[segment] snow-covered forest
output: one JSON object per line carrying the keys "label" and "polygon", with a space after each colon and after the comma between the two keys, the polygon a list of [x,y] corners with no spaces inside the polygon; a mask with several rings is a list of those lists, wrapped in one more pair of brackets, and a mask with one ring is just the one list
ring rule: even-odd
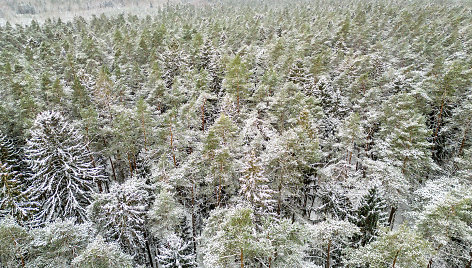
{"label": "snow-covered forest", "polygon": [[472,2],[465,0],[208,0],[180,2],[172,1],[155,8],[152,15],[105,14],[69,19],[54,18],[22,24],[8,22],[0,28],[0,267],[85,267],[320,268],[341,267],[364,268],[472,268]]}

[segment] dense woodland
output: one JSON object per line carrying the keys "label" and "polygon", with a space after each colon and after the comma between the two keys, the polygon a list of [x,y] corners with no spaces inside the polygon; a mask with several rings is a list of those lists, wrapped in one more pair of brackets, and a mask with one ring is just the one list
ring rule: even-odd
{"label": "dense woodland", "polygon": [[222,1],[162,5],[153,16],[140,17],[133,15],[77,17],[72,20],[50,19],[25,25],[6,23],[0,30],[0,267],[270,267],[471,268],[472,256],[472,5],[470,1],[371,0]]}

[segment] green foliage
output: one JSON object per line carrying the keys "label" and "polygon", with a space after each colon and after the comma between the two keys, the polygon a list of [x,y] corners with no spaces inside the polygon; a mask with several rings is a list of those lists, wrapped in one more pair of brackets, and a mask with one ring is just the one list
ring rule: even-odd
{"label": "green foliage", "polygon": [[[391,267],[398,251],[396,267],[416,267],[432,257],[432,267],[466,267],[470,245],[469,192],[459,187],[470,184],[472,169],[471,128],[472,2],[465,0],[348,0],[206,1],[110,0],[102,1],[10,0],[0,4],[0,130],[14,141],[14,157],[0,147],[0,216],[13,215],[26,233],[45,232],[51,221],[74,216],[79,223],[91,220],[104,240],[86,241],[68,256],[54,255],[57,247],[24,245],[25,251],[10,253],[6,266],[31,266],[70,266],[73,257],[77,266],[126,266],[133,265],[158,266],[261,267],[347,266],[352,261],[360,267]],[[390,232],[380,232],[387,208],[392,208]],[[39,21],[10,15],[12,10],[30,14],[33,6]],[[82,9],[87,4],[87,16],[71,18],[65,13]],[[46,108],[61,112],[63,119],[46,118]],[[60,13],[57,19],[42,18],[51,8]],[[135,260],[131,265],[121,253],[115,243]],[[393,225],[394,218],[403,220],[411,229]],[[409,255],[407,241],[421,248]],[[345,255],[343,250],[351,245],[358,254]],[[427,239],[437,252],[432,256],[423,239]],[[118,4],[125,7],[122,14],[115,14]],[[110,255],[101,256],[101,249],[110,249]],[[95,16],[97,6],[106,13]],[[25,215],[37,208],[35,217]],[[155,194],[151,181],[159,185]],[[15,26],[10,20],[23,20]]]}
{"label": "green foliage", "polygon": [[174,231],[181,221],[184,213],[183,209],[179,205],[176,201],[172,194],[164,187],[157,196],[153,204],[149,210],[148,215],[150,223],[150,230],[156,237],[163,238],[173,233]]}
{"label": "green foliage", "polygon": [[363,247],[349,252],[346,258],[349,265],[358,265],[367,264],[373,268],[402,267],[426,267],[430,258],[434,255],[434,250],[431,244],[423,238],[414,230],[402,224],[399,229],[392,231],[388,231],[384,230],[383,234],[375,241]]}
{"label": "green foliage", "polygon": [[114,267],[125,268],[129,268],[133,267],[132,257],[126,254],[122,253],[118,245],[113,243],[109,243],[105,242],[101,236],[97,236],[92,242],[88,244],[84,251],[79,255],[73,259],[71,267],[98,268],[110,268]]}
{"label": "green foliage", "polygon": [[436,201],[429,203],[420,215],[417,225],[419,232],[432,243],[434,247],[438,252],[440,257],[435,261],[440,263],[444,261],[447,265],[454,266],[465,266],[469,261],[469,250],[466,249],[472,244],[472,229],[471,225],[472,221],[472,198],[470,190],[464,187],[457,187],[459,188],[446,193],[445,196],[436,197]]}
{"label": "green foliage", "polygon": [[85,249],[90,239],[91,228],[90,224],[74,225],[74,219],[67,219],[65,220],[57,220],[47,225],[46,227],[32,230],[31,235],[33,239],[31,242],[29,253],[30,259],[25,267],[65,267],[70,266],[73,259],[79,255],[81,251]]}
{"label": "green foliage", "polygon": [[26,255],[29,250],[29,242],[33,239],[27,229],[21,226],[12,218],[12,217],[8,216],[0,220],[0,263],[8,267],[17,267],[24,266]]}

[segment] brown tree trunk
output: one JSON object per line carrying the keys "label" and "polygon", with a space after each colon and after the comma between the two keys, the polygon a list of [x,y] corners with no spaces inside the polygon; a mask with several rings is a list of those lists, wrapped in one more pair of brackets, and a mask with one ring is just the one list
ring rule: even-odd
{"label": "brown tree trunk", "polygon": [[472,268],[472,249],[469,253],[470,259],[465,268]]}
{"label": "brown tree trunk", "polygon": [[330,266],[330,255],[332,240],[329,240],[328,244],[327,253],[326,264],[326,268],[329,268]]}
{"label": "brown tree trunk", "polygon": [[244,263],[243,250],[244,249],[240,248],[240,256],[241,268],[244,268]]}
{"label": "brown tree trunk", "polygon": [[395,268],[395,266],[399,252],[399,250],[398,250],[395,255],[392,265],[392,268]]}
{"label": "brown tree trunk", "polygon": [[133,176],[133,166],[129,152],[128,151],[127,156],[129,164],[129,165],[131,176]]}
{"label": "brown tree trunk", "polygon": [[111,156],[108,157],[110,162],[113,174],[114,180],[117,181],[116,173],[115,170],[113,162],[111,158]]}
{"label": "brown tree trunk", "polygon": [[427,268],[432,268],[432,264],[433,260],[434,259],[430,258],[428,263]]}
{"label": "brown tree trunk", "polygon": [[218,195],[217,204],[219,208],[221,204],[222,185],[222,176],[220,173],[219,180],[218,191]]}

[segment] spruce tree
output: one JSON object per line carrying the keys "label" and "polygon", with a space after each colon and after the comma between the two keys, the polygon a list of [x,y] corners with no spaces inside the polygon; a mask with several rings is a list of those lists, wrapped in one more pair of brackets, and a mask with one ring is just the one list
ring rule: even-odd
{"label": "spruce tree", "polygon": [[38,115],[31,131],[31,137],[27,142],[25,152],[26,160],[32,173],[28,179],[30,185],[27,191],[30,199],[39,203],[39,209],[34,218],[38,223],[42,223],[52,221],[57,218],[70,217],[75,217],[78,222],[86,221],[86,206],[90,204],[92,194],[95,190],[95,183],[104,180],[101,167],[94,167],[82,135],[59,113],[54,111],[47,111]]}

